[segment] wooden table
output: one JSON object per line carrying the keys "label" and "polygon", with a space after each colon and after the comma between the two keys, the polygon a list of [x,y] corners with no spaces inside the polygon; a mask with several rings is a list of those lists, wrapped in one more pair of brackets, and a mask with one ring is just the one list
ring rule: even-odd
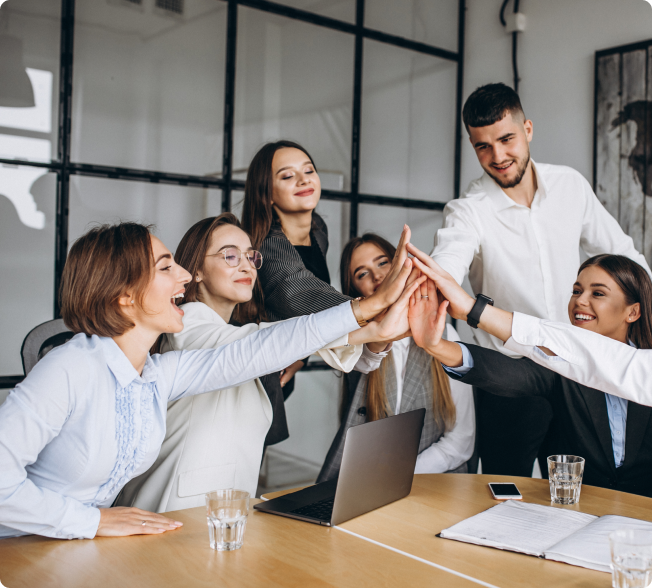
{"label": "wooden table", "polygon": [[[416,475],[412,491],[408,498],[357,518],[334,529],[252,511],[248,521],[244,547],[236,552],[218,553],[210,549],[204,508],[177,511],[171,516],[185,523],[181,529],[158,536],[138,536],[122,538],[101,538],[89,541],[62,541],[33,536],[0,540],[0,582],[8,588],[73,587],[214,587],[285,586],[295,588],[329,586],[425,586],[476,588],[482,586],[505,588],[542,586],[610,587],[610,575],[518,554],[441,539],[434,536],[441,530],[496,504],[486,486],[488,481],[515,481],[527,502],[549,504],[548,481],[495,476],[445,475]],[[652,521],[652,499],[585,486],[579,506],[565,507],[595,514],[618,514]]]}

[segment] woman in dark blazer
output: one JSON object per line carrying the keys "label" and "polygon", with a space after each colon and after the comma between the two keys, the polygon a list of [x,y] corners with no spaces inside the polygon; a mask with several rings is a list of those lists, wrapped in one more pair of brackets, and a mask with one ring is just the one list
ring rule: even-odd
{"label": "woman in dark blazer", "polygon": [[[265,144],[255,155],[248,169],[242,218],[243,229],[251,236],[253,247],[261,252],[264,262],[258,277],[263,290],[265,309],[268,319],[273,321],[291,318],[324,310],[351,299],[330,286],[330,276],[326,262],[328,246],[328,229],[322,218],[314,211],[321,197],[321,186],[316,167],[308,151],[298,144],[288,140]],[[387,297],[389,288],[381,288],[374,295],[359,302],[360,320],[371,320],[377,313],[378,301]],[[305,363],[300,361],[287,368],[281,379],[286,399],[291,391],[286,384]],[[367,346],[373,353],[384,349],[384,344],[371,344]],[[409,230],[406,226],[399,247],[409,239]]]}
{"label": "woman in dark blazer", "polygon": [[[436,320],[432,318],[437,304],[433,286],[425,299],[414,300],[410,322],[413,338],[448,369],[451,376],[503,396],[541,396],[549,399],[555,412],[556,424],[551,442],[552,452],[578,455],[586,458],[583,483],[652,497],[652,409],[578,384],[539,365],[527,358],[511,359],[498,352],[471,345],[462,345],[441,340],[445,318],[445,303],[440,306]],[[652,282],[643,268],[628,258],[616,255],[598,255],[582,263],[569,303],[569,316],[572,324],[642,349],[652,349]],[[419,315],[419,307],[431,309]],[[428,268],[420,265],[428,274]]]}

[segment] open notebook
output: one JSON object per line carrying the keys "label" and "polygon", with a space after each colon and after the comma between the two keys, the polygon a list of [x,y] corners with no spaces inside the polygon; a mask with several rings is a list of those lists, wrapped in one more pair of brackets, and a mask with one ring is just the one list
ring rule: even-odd
{"label": "open notebook", "polygon": [[566,509],[514,501],[506,501],[440,532],[441,537],[479,545],[523,553],[604,572],[611,572],[609,534],[614,530],[631,528],[652,530],[651,522],[614,515],[596,516]]}

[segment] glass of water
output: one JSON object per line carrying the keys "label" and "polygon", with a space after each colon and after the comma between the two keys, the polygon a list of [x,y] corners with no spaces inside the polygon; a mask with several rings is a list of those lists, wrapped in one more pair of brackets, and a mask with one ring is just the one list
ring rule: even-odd
{"label": "glass of water", "polygon": [[583,473],[585,462],[584,458],[570,455],[555,455],[547,457],[551,500],[555,504],[571,505],[579,502],[580,496]]}
{"label": "glass of water", "polygon": [[652,531],[632,529],[614,531],[610,536],[610,541],[612,564],[612,588],[646,588],[652,584]]}
{"label": "glass of water", "polygon": [[210,547],[218,551],[226,551],[240,549],[243,543],[249,507],[250,493],[241,490],[231,489],[224,489],[211,492],[205,495],[207,510],[207,520],[209,535]]}

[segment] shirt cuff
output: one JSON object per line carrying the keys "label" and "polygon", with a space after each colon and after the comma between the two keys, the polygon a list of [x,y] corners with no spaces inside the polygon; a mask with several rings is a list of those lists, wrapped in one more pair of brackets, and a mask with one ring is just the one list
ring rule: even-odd
{"label": "shirt cuff", "polygon": [[[539,328],[542,319],[519,313],[514,311],[513,316],[511,338],[504,345],[509,349],[509,341],[512,339],[517,343],[522,345],[531,346],[539,345]],[[520,349],[512,349],[517,352]]]}
{"label": "shirt cuff", "polygon": [[446,372],[456,375],[461,377],[467,374],[474,366],[474,361],[472,356],[468,348],[463,343],[455,341],[455,343],[459,345],[462,351],[463,359],[462,365],[454,368],[442,364],[442,366]]}

